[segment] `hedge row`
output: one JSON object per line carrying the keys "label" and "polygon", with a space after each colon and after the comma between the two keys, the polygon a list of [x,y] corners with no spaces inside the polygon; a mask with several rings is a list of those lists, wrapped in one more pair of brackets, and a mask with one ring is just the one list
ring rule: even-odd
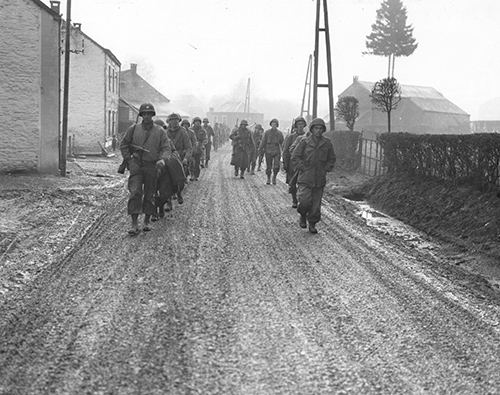
{"label": "hedge row", "polygon": [[336,165],[347,170],[354,170],[358,168],[360,157],[358,148],[362,133],[354,131],[335,131],[333,132],[327,132],[324,136],[332,140],[336,157]]}
{"label": "hedge row", "polygon": [[442,135],[418,135],[403,133],[381,134],[379,138],[384,151],[384,163],[390,173],[404,173],[427,177],[433,177],[458,183],[472,184],[483,190],[491,190],[497,185],[499,178],[500,150],[500,134]]}

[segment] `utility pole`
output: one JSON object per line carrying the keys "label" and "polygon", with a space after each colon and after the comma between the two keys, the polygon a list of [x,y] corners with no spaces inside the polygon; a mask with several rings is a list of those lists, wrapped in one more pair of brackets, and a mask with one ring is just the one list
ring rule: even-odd
{"label": "utility pole", "polygon": [[[334,117],[333,86],[330,39],[328,15],[327,0],[317,0],[316,15],[315,42],[314,61],[314,74],[313,97],[313,118],[317,118],[318,98],[318,88],[328,88],[329,104],[330,130],[335,130]],[[320,32],[324,32],[325,36],[326,56],[327,66],[328,84],[319,84],[318,81],[319,55],[319,36]],[[320,28],[321,1],[323,5],[324,28]]]}
{"label": "utility pole", "polygon": [[67,0],[65,43],[65,53],[64,51],[65,59],[64,75],[63,100],[63,108],[62,131],[61,145],[60,164],[60,176],[66,176],[67,154],[68,117],[69,91],[70,53],[70,43],[71,21],[71,0]]}
{"label": "utility pole", "polygon": [[[309,59],[307,69],[302,100],[301,111],[300,115],[305,118],[307,123],[311,122],[311,116],[310,112],[311,106],[311,96],[312,88],[311,90],[312,74],[312,55],[309,55]],[[306,91],[307,93],[307,108],[305,107]],[[305,117],[304,116],[305,113]]]}
{"label": "utility pole", "polygon": [[252,79],[248,78],[246,94],[245,99],[244,109],[244,113],[250,113],[250,84],[251,80]]}

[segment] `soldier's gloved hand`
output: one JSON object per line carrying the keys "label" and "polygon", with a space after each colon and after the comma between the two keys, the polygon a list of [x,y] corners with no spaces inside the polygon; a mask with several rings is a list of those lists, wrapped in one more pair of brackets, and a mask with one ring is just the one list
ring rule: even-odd
{"label": "soldier's gloved hand", "polygon": [[156,167],[159,168],[163,168],[165,166],[165,162],[164,159],[161,159],[156,162]]}

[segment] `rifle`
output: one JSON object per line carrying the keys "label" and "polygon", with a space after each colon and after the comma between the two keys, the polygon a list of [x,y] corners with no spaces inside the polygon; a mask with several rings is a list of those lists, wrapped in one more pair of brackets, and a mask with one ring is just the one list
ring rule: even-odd
{"label": "rifle", "polygon": [[[128,160],[124,158],[119,166],[118,170],[116,171],[120,174],[124,174],[126,169],[128,169]],[[136,120],[132,134],[132,142],[135,131],[135,129],[139,120],[140,115],[138,114],[136,118]],[[139,150],[142,150],[140,149],[147,151],[142,147],[131,144],[131,146]]]}

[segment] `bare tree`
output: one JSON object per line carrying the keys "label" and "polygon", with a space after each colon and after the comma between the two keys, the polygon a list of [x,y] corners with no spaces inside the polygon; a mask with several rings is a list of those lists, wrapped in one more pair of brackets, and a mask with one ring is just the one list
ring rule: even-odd
{"label": "bare tree", "polygon": [[344,96],[339,98],[337,102],[335,110],[337,119],[344,120],[346,123],[346,125],[350,131],[353,131],[355,122],[359,115],[359,102],[357,98],[353,96]]}
{"label": "bare tree", "polygon": [[388,133],[392,132],[391,131],[391,110],[396,109],[401,100],[401,89],[399,84],[395,78],[389,77],[376,82],[370,95],[372,103],[381,111],[387,113],[388,125]]}

